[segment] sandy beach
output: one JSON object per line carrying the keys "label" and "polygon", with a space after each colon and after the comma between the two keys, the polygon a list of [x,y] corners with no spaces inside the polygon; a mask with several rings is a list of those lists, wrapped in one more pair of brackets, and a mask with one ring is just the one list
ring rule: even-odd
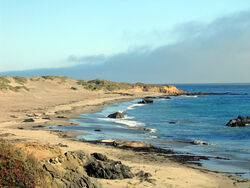
{"label": "sandy beach", "polygon": [[[112,105],[112,103],[131,100],[135,98],[142,98],[148,96],[159,96],[164,94],[162,93],[150,91],[146,92],[137,88],[132,90],[111,92],[103,91],[95,91],[87,90],[78,85],[75,80],[68,78],[63,84],[59,83],[58,78],[52,80],[41,79],[36,81],[30,79],[25,83],[25,87],[29,88],[29,91],[21,90],[17,92],[6,90],[0,91],[0,137],[14,143],[24,151],[33,154],[37,159],[42,161],[47,160],[65,152],[82,150],[84,153],[89,154],[97,152],[105,155],[110,159],[121,162],[129,167],[134,174],[143,171],[152,175],[149,179],[142,179],[137,176],[130,178],[121,180],[117,179],[111,180],[107,179],[93,178],[104,187],[198,187],[250,187],[250,181],[248,180],[221,173],[215,172],[193,164],[182,164],[169,159],[163,155],[157,155],[156,153],[138,152],[122,149],[116,147],[94,144],[78,140],[74,137],[82,133],[71,131],[57,131],[43,128],[46,126],[54,126],[59,125],[64,126],[77,124],[69,119],[76,117],[81,113],[91,113],[99,111],[105,106]],[[37,143],[40,145],[45,145],[49,144],[53,147],[58,148],[58,152],[50,152],[35,147],[31,148],[29,143]]]}

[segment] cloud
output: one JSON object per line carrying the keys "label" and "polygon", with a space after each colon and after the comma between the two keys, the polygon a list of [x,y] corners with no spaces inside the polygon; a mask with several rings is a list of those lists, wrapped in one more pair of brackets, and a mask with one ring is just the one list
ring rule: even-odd
{"label": "cloud", "polygon": [[173,83],[224,82],[250,82],[250,77],[249,73],[250,67],[250,11],[248,11],[222,17],[215,20],[210,23],[205,23],[191,22],[176,26],[171,33],[175,37],[179,39],[176,43],[169,45],[165,45],[153,49],[145,46],[110,56],[101,55],[80,57],[74,56],[69,56],[68,61],[77,63],[79,65],[67,68],[39,71],[40,74],[45,72],[55,74],[62,74],[81,79],[87,79],[102,78],[111,80],[135,82],[139,81],[151,83]]}
{"label": "cloud", "polygon": [[84,56],[78,57],[74,55],[70,55],[67,60],[68,62],[83,63],[88,64],[92,64],[94,65],[103,63],[108,57],[104,56],[106,55],[100,54],[99,55],[89,56]]}

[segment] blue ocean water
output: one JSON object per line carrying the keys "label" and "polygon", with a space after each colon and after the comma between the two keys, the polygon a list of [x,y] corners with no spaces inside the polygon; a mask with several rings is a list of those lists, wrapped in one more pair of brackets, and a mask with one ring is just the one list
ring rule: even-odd
{"label": "blue ocean water", "polygon": [[[234,95],[210,95],[188,96],[171,96],[171,100],[163,99],[155,99],[153,104],[137,104],[140,99],[116,104],[111,107],[106,107],[100,112],[92,114],[81,114],[81,118],[74,120],[80,122],[80,126],[64,127],[62,129],[70,129],[90,133],[89,135],[79,137],[87,140],[112,139],[118,139],[141,140],[149,142],[156,146],[171,149],[175,151],[186,152],[198,155],[203,155],[215,157],[223,157],[231,160],[214,159],[202,162],[204,166],[217,171],[232,173],[239,175],[243,177],[250,178],[250,126],[236,128],[226,127],[225,124],[231,119],[237,118],[238,115],[246,116],[250,116],[250,84],[191,84],[184,85],[175,85],[181,90],[193,92],[199,91],[206,92],[230,92]],[[126,115],[125,119],[114,119],[106,118],[106,116],[117,111],[121,111]],[[99,133],[95,129],[101,130]]]}

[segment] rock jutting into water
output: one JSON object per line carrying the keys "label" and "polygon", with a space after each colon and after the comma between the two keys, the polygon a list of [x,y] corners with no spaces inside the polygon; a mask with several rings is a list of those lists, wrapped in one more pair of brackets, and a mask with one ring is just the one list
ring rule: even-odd
{"label": "rock jutting into water", "polygon": [[153,99],[145,98],[141,101],[137,103],[142,104],[146,104],[153,103]]}
{"label": "rock jutting into water", "polygon": [[226,125],[226,126],[233,127],[242,127],[248,125],[250,125],[250,116],[246,117],[240,116],[239,115],[237,119],[233,119],[229,121]]}
{"label": "rock jutting into water", "polygon": [[108,118],[124,118],[124,117],[123,113],[119,112],[118,112],[108,115]]}

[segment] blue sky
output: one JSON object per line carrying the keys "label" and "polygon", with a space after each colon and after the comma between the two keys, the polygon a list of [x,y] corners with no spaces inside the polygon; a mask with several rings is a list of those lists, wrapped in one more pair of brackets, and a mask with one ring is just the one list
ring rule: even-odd
{"label": "blue sky", "polygon": [[[117,57],[126,56],[135,64],[140,61],[145,57],[131,59],[131,54],[137,53],[150,54],[154,53],[159,48],[179,44],[178,48],[185,45],[182,41],[191,40],[190,36],[195,38],[194,33],[198,34],[199,40],[203,40],[201,31],[207,32],[205,30],[212,27],[220,31],[220,28],[212,24],[225,17],[229,20],[237,15],[250,10],[250,3],[246,0],[208,0],[204,1],[196,0],[180,0],[176,1],[164,0],[105,0],[101,1],[87,0],[0,0],[0,72],[57,67],[68,67],[86,64],[91,64],[108,63],[116,57],[116,63],[119,64]],[[174,63],[178,60],[174,58],[160,54],[157,58],[146,66],[154,66],[155,61],[164,62],[164,58],[169,62]],[[234,81],[250,82],[250,78],[245,76],[239,80]],[[156,75],[155,81],[165,81],[163,76],[158,78]],[[234,82],[229,77],[221,80],[225,82]],[[201,82],[210,82],[214,80],[208,77]],[[234,70],[235,66],[231,64],[231,68],[227,66],[230,71]],[[177,82],[183,82],[186,80],[183,76],[182,80],[176,79]],[[189,82],[194,82],[197,77],[190,78]],[[211,74],[212,67],[207,71],[207,75]],[[175,69],[181,69],[181,66],[171,67]],[[125,79],[117,76],[117,80],[121,80]],[[145,80],[142,75],[138,80]],[[227,27],[222,22],[222,28]],[[245,69],[247,65],[243,65],[242,69]],[[188,62],[192,66],[192,60]],[[179,56],[177,51],[174,55]],[[132,81],[138,78],[135,76]],[[116,79],[115,76],[109,79]],[[183,48],[179,53],[183,53]],[[207,45],[205,42],[203,47]]]}

